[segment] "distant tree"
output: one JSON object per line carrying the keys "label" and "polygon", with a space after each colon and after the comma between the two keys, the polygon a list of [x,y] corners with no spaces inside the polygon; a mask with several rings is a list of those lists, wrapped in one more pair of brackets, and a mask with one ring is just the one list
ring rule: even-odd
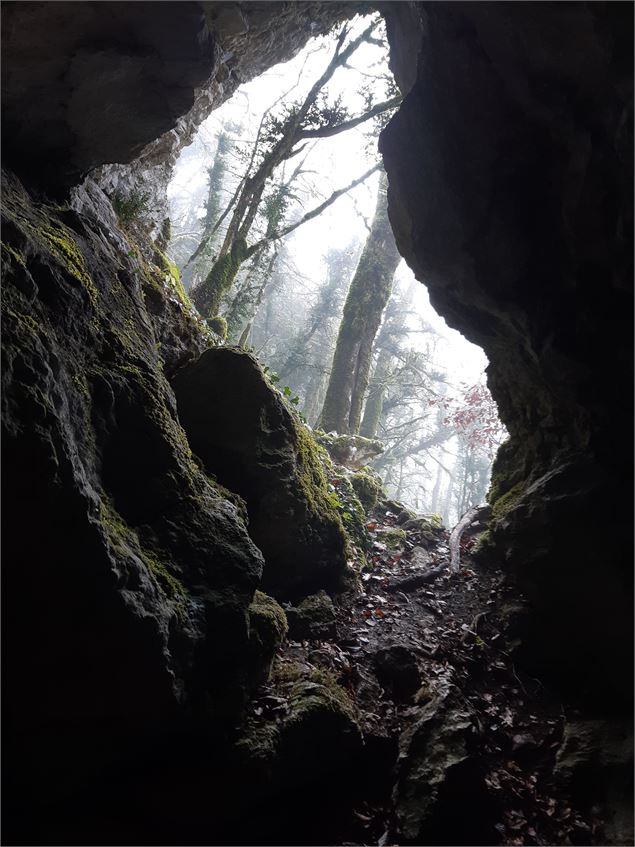
{"label": "distant tree", "polygon": [[199,243],[205,243],[205,248],[198,253],[195,261],[186,261],[182,277],[186,288],[195,287],[201,280],[205,268],[210,262],[217,245],[219,234],[214,228],[222,210],[224,192],[226,188],[227,180],[228,161],[234,145],[230,132],[234,132],[239,128],[232,126],[223,129],[219,132],[213,163],[207,170],[207,195],[205,203],[205,212],[202,222],[203,227]]}
{"label": "distant tree", "polygon": [[387,213],[387,178],[383,170],[379,182],[376,209],[371,228],[348,292],[339,331],[326,395],[319,423],[324,430],[355,434],[359,431],[362,409],[370,372],[373,344],[391,293],[394,274],[401,259],[396,246]]}
{"label": "distant tree", "polygon": [[232,200],[212,231],[205,236],[191,258],[190,263],[204,252],[213,234],[225,218],[229,220],[225,237],[211,269],[202,283],[192,290],[192,300],[203,315],[216,315],[224,293],[231,288],[243,263],[266,244],[284,237],[301,225],[316,217],[340,197],[369,177],[380,165],[375,165],[348,185],[333,192],[326,200],[294,222],[266,232],[252,244],[247,242],[260,208],[267,184],[277,167],[303,150],[306,142],[312,139],[330,137],[349,130],[396,107],[401,97],[395,96],[370,106],[363,114],[351,117],[339,98],[329,104],[323,90],[338,68],[344,66],[361,44],[372,39],[379,22],[375,21],[358,36],[347,42],[348,28],[344,27],[338,37],[333,55],[325,71],[314,84],[303,101],[289,106],[281,117],[270,116],[262,126],[257,142],[263,141],[267,149],[256,157],[255,152]]}
{"label": "distant tree", "polygon": [[[358,250],[357,243],[352,243],[344,249],[331,248],[324,257],[327,272],[324,284],[320,287],[315,302],[309,310],[306,319],[296,332],[284,352],[284,358],[273,365],[283,381],[293,385],[299,391],[303,384],[308,369],[314,377],[317,369],[326,374],[332,352],[330,324],[341,314],[342,304]],[[314,390],[310,396],[315,397]]]}

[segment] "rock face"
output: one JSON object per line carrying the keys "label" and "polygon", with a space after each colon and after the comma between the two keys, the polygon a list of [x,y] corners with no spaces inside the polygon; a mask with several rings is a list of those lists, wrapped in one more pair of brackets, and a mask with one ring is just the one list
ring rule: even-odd
{"label": "rock face", "polygon": [[[35,802],[34,823],[57,813],[78,790],[77,773],[89,793],[113,761],[127,761],[131,740],[168,734],[184,718],[210,720],[218,733],[236,718],[247,692],[251,670],[247,610],[264,564],[235,509],[197,467],[177,418],[174,397],[166,379],[152,322],[145,308],[144,292],[157,286],[113,222],[106,226],[68,208],[34,204],[15,178],[3,179],[2,307],[3,347],[2,433],[4,500],[3,536],[6,643],[13,645],[4,658],[5,720],[12,740],[5,763],[19,802]],[[8,798],[8,820],[15,822],[22,812]],[[27,828],[20,839],[39,838]]]}
{"label": "rock face", "polygon": [[262,584],[265,590],[282,599],[305,595],[320,588],[333,588],[345,569],[345,538],[341,521],[328,495],[326,478],[317,454],[317,449],[308,432],[294,417],[268,383],[262,369],[253,357],[241,351],[222,348],[208,350],[195,362],[181,369],[173,380],[180,418],[194,452],[221,484],[236,492],[246,501],[249,514],[249,533],[264,555],[266,563]]}
{"label": "rock face", "polygon": [[59,190],[75,184],[95,167],[94,179],[109,194],[144,196],[144,216],[154,238],[168,214],[166,190],[178,153],[190,142],[199,124],[239,86],[275,63],[288,60],[302,48],[308,38],[325,32],[338,21],[356,13],[360,4],[307,2],[290,4],[179,2],[148,5],[107,2],[81,5],[62,2],[3,7],[3,146],[5,159],[29,184]]}
{"label": "rock face", "polygon": [[[410,93],[380,140],[389,179],[389,212],[401,253],[429,289],[432,302],[449,324],[483,347],[489,358],[488,382],[511,437],[496,462],[491,495],[494,554],[507,560],[533,606],[524,661],[591,696],[595,690],[631,697],[632,562],[630,456],[632,447],[630,394],[623,389],[631,371],[632,203],[632,7],[622,4],[567,5],[418,3],[420,39],[413,39],[412,5],[408,10],[408,39],[403,38],[405,12],[401,4],[386,4],[390,37],[397,40],[392,61]],[[602,638],[597,638],[596,620],[601,620]]]}
{"label": "rock face", "polygon": [[397,779],[394,795],[398,834],[401,844],[494,844],[498,839],[486,812],[487,802],[477,762],[473,760],[473,713],[454,685],[449,684],[441,687],[435,699],[421,708],[413,718],[412,725],[401,735]]}

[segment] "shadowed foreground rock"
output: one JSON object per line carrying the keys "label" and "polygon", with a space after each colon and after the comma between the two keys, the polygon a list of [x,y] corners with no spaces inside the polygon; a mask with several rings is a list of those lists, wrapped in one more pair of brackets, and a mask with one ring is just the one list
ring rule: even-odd
{"label": "shadowed foreground rock", "polygon": [[210,349],[195,362],[179,371],[173,381],[180,419],[195,453],[220,483],[245,499],[249,514],[249,533],[265,556],[264,589],[280,598],[303,596],[318,589],[335,587],[345,568],[345,536],[339,516],[328,497],[327,484],[314,442],[306,429],[297,421],[267,381],[257,361],[247,353],[228,349]]}

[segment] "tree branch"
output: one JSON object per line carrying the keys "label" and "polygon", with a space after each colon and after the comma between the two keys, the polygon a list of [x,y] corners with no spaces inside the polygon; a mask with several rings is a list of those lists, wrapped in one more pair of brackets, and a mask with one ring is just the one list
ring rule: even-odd
{"label": "tree branch", "polygon": [[284,237],[303,224],[318,216],[341,196],[347,193],[367,179],[371,175],[382,167],[382,163],[378,163],[371,168],[362,175],[347,186],[332,193],[329,198],[321,204],[306,214],[298,221],[264,238],[257,242],[249,248],[249,256],[261,247],[264,242],[271,240],[277,240]]}
{"label": "tree branch", "polygon": [[344,122],[335,126],[327,126],[309,130],[302,130],[297,134],[298,139],[311,138],[323,138],[330,137],[353,128],[386,111],[399,105],[402,101],[401,95],[375,105],[372,109],[358,117]]}

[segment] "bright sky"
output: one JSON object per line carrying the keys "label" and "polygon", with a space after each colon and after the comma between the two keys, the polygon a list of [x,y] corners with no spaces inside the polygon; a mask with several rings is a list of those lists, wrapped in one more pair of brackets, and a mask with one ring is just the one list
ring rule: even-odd
{"label": "bright sky", "polygon": [[[214,139],[221,128],[228,124],[243,124],[243,138],[253,141],[263,111],[302,79],[290,96],[292,100],[303,95],[327,65],[333,47],[320,38],[291,61],[274,67],[260,77],[241,87],[235,95],[203,123],[196,144],[209,149],[206,165],[210,165],[215,145]],[[363,217],[370,221],[374,210],[378,175],[373,175],[368,181],[337,201],[320,216],[299,228],[286,242],[293,252],[297,269],[308,278],[319,279],[322,267],[322,257],[327,247],[345,247],[355,235],[363,244],[367,231]],[[305,162],[305,167],[314,173],[308,176],[312,190],[320,192],[320,199],[306,197],[305,211],[316,205],[333,191],[346,185],[370,167],[377,159],[376,143],[371,150],[364,135],[365,125],[330,138],[319,140]],[[487,364],[484,352],[448,326],[432,307],[424,285],[418,284],[415,290],[415,304],[422,317],[444,338],[441,363],[453,383],[466,382],[470,384],[479,380]],[[367,82],[375,64],[383,60],[383,50],[367,43],[357,51],[350,63],[354,69],[337,69],[329,88],[333,95],[341,93],[343,101],[354,115],[364,110],[357,88]],[[185,154],[177,164],[169,192],[172,197],[206,177],[200,155]],[[405,280],[414,278],[404,261],[397,274]],[[293,169],[300,156],[287,165]]]}

